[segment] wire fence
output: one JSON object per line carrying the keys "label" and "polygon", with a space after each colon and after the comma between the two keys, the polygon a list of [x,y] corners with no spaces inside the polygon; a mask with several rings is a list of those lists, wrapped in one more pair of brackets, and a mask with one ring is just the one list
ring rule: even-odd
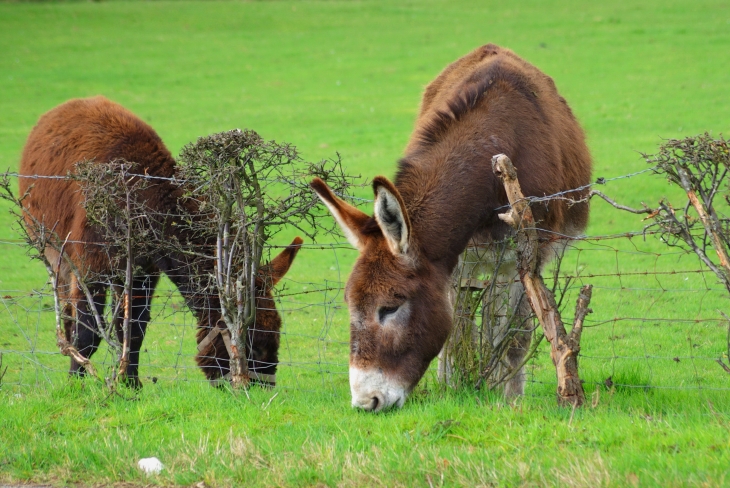
{"label": "wire fence", "polygon": [[[693,253],[666,248],[655,233],[644,236],[627,235],[613,236],[588,236],[575,243],[575,248],[567,254],[562,269],[574,281],[568,289],[567,311],[575,301],[577,290],[584,284],[593,284],[592,314],[586,317],[580,355],[581,377],[589,384],[629,389],[730,390],[730,377],[718,363],[718,359],[726,359],[728,351],[728,321],[721,313],[728,309],[728,293],[712,272],[704,268]],[[545,382],[548,376],[532,377],[535,382]],[[572,317],[564,317],[566,323],[571,323]]]}
{"label": "wire fence", "polygon": [[[275,295],[276,309],[282,318],[277,385],[287,388],[334,388],[347,379],[347,352],[349,348],[346,317],[342,313],[342,290],[344,285],[337,265],[330,265],[325,272],[317,271],[318,281],[303,281],[300,277],[284,278],[277,287]],[[1,385],[31,386],[57,381],[67,375],[69,359],[61,355],[55,343],[55,316],[52,290],[39,263],[28,260],[28,268],[36,268],[31,273],[38,285],[32,289],[2,288],[0,292],[0,351],[3,367],[7,369]],[[151,318],[140,355],[140,377],[143,382],[174,381],[208,382],[195,361],[197,320],[187,308],[184,298],[170,281],[163,280],[152,297]],[[350,260],[353,253],[345,244],[304,244],[298,261],[303,261],[314,254],[325,254],[333,264],[344,258]],[[98,369],[110,372],[117,364],[117,358],[103,343],[92,359]],[[0,240],[0,253],[21,256],[24,244],[19,240]],[[253,335],[259,332],[255,325],[248,332]]]}
{"label": "wire fence", "polygon": [[[544,274],[549,287],[553,279],[568,281],[563,300],[565,324],[571,322],[570,312],[582,284],[593,284],[592,314],[586,319],[580,358],[581,375],[590,391],[592,386],[638,391],[730,390],[730,374],[717,363],[727,359],[729,344],[728,319],[721,314],[728,309],[728,291],[692,252],[664,245],[661,232],[648,232],[639,228],[614,235],[594,235],[572,240],[555,274],[547,265]],[[349,320],[343,300],[343,286],[356,253],[347,243],[304,243],[293,269],[280,283],[275,294],[277,309],[283,320],[276,385],[290,389],[327,391],[346,396],[349,347]],[[23,240],[11,236],[0,240],[0,343],[2,387],[46,387],[67,377],[69,359],[61,355],[56,346],[53,295],[42,266],[27,259]],[[196,321],[172,283],[163,280],[152,300],[152,316],[140,356],[140,377],[143,383],[208,381],[196,365]],[[529,364],[527,394],[554,391],[554,373],[544,343]],[[92,359],[101,371],[113,369],[117,359],[104,345]],[[610,179],[620,184],[649,170]],[[12,283],[33,283],[29,287]],[[428,374],[435,379],[434,367]]]}

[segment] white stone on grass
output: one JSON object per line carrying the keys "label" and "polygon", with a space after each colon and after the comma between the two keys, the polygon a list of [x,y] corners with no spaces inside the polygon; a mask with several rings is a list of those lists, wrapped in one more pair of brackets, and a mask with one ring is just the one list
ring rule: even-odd
{"label": "white stone on grass", "polygon": [[148,475],[159,474],[164,467],[160,460],[154,456],[149,458],[143,458],[138,461],[138,467],[144,472]]}

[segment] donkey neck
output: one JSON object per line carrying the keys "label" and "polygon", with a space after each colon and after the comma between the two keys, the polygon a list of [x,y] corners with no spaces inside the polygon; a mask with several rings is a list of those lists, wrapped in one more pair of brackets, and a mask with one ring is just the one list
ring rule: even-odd
{"label": "donkey neck", "polygon": [[196,200],[184,198],[182,189],[172,182],[163,180],[154,187],[155,191],[148,194],[147,205],[158,211],[161,219],[158,223],[159,229],[164,229],[161,239],[175,244],[157,252],[153,259],[155,266],[165,273],[182,295],[188,307],[200,323],[211,322],[211,327],[220,317],[220,303],[216,288],[208,278],[214,274],[213,260],[200,254],[212,254],[215,247],[215,237],[194,230],[197,221],[207,217],[200,214]]}
{"label": "donkey neck", "polygon": [[220,317],[220,303],[216,288],[212,286],[206,286],[208,277],[213,273],[213,267],[207,263],[211,260],[199,257],[192,258],[182,253],[173,252],[160,257],[156,262],[157,267],[165,273],[181,294],[186,304],[195,317],[200,326],[209,325],[213,327]]}
{"label": "donkey neck", "polygon": [[491,158],[494,148],[479,146],[464,140],[449,145],[447,141],[432,147],[413,151],[400,161],[395,183],[404,200],[411,222],[411,241],[417,248],[423,258],[451,272],[471,238],[488,230],[486,238],[496,239],[504,237],[509,230],[496,216],[496,210],[499,206],[499,186],[491,170]]}

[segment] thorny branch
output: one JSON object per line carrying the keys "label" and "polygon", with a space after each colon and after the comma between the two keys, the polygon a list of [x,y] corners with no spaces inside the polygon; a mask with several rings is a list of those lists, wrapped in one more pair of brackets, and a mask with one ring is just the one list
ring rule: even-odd
{"label": "thorny branch", "polygon": [[[41,222],[36,221],[13,195],[7,174],[3,181],[3,197],[14,203],[21,233],[34,251],[35,257],[44,262],[54,289],[58,342],[62,352],[69,355],[96,376],[94,366],[66,339],[62,322],[72,318],[63,316],[63,301],[59,295],[59,273],[62,266],[73,275],[99,332],[117,354],[119,367],[113,378],[124,376],[129,359],[133,285],[136,263],[153,262],[161,256],[177,256],[179,272],[184,274],[196,296],[189,300],[217,305],[231,337],[230,353],[234,386],[247,384],[246,340],[248,328],[255,324],[256,288],[264,248],[270,239],[285,226],[294,226],[313,239],[320,232],[334,231],[335,226],[324,230],[319,216],[326,214],[308,183],[315,176],[322,178],[338,193],[347,194],[353,181],[342,169],[339,158],[312,163],[301,160],[294,146],[265,141],[252,130],[235,130],[202,138],[182,149],[173,185],[179,192],[177,210],[163,214],[156,212],[145,200],[145,189],[156,182],[144,175],[130,173],[135,163],[119,160],[104,163],[81,161],[69,177],[79,183],[88,222],[98,230],[100,242],[74,245],[92,245],[108,258],[110,276],[91,276],[85,265],[70,258],[65,243]],[[87,284],[95,281],[111,285],[116,303],[108,325],[95,306],[95,297]],[[48,248],[57,252],[59,262],[54,265],[46,258]],[[118,338],[113,327],[121,328]]]}
{"label": "thorny branch", "polygon": [[3,368],[3,355],[0,351],[0,387],[2,386],[2,382],[8,368],[6,365],[4,369]]}
{"label": "thorny branch", "polygon": [[645,205],[643,209],[635,209],[631,207],[625,206],[618,203],[603,193],[597,190],[592,190],[588,195],[588,199],[592,198],[593,196],[597,196],[603,199],[608,203],[614,207],[618,209],[632,213],[639,214],[649,214],[650,218],[655,211]]}
{"label": "thorny branch", "polygon": [[[118,368],[112,372],[112,384],[125,379],[130,362],[132,306],[133,288],[136,261],[155,254],[155,241],[162,242],[159,220],[140,196],[151,185],[148,179],[132,173],[135,163],[119,159],[103,164],[92,161],[83,161],[75,165],[75,172],[69,176],[78,182],[83,198],[83,205],[89,222],[97,228],[103,244],[98,244],[110,263],[111,275],[85,277],[79,284],[86,289],[86,281],[90,279],[110,284],[112,290],[122,290],[112,293],[115,302],[108,327],[98,320],[99,330],[117,357]],[[96,307],[92,307],[96,315]]]}
{"label": "thorny branch", "polygon": [[[647,162],[656,166],[655,172],[666,177],[669,182],[683,190],[688,199],[681,206],[672,205],[666,198],[659,202],[659,206],[651,215],[655,225],[664,232],[662,236],[668,245],[673,246],[681,242],[696,254],[716,275],[730,292],[730,260],[728,256],[728,245],[730,241],[730,214],[728,210],[727,173],[730,166],[730,146],[722,137],[715,139],[706,133],[701,135],[678,140],[674,139],[666,141],[655,156],[643,155]],[[719,264],[708,256],[708,248],[713,248],[719,260]],[[720,188],[725,188],[723,199],[718,198]]]}
{"label": "thorny branch", "polygon": [[[724,312],[720,312],[726,320],[728,325],[727,340],[727,350],[726,354],[729,362],[730,362],[730,318]],[[725,364],[722,357],[720,357],[716,360],[720,366],[730,375],[730,366]]]}
{"label": "thorny branch", "polygon": [[[508,239],[500,243],[487,245],[471,244],[464,253],[453,275],[454,318],[452,332],[439,358],[439,378],[451,386],[466,384],[480,390],[484,384],[491,390],[503,385],[519,373],[526,362],[534,355],[535,349],[531,347],[519,366],[514,367],[507,363],[506,355],[518,334],[533,334],[532,314],[523,314],[524,293],[514,297],[515,290],[508,281],[508,277],[500,273],[501,268],[510,266],[508,254],[515,244]],[[480,262],[488,262],[493,269],[489,275],[480,267]]]}
{"label": "thorny branch", "polygon": [[[726,178],[730,169],[730,144],[720,136],[717,140],[706,133],[682,139],[670,139],[660,146],[658,153],[654,155],[643,155],[647,163],[651,164],[655,173],[664,176],[672,184],[682,189],[687,198],[679,205],[674,205],[666,198],[661,200],[655,210],[644,205],[644,209],[634,209],[618,204],[599,192],[593,190],[592,195],[598,195],[618,209],[635,213],[647,213],[652,222],[645,230],[659,229],[662,240],[668,245],[683,247],[695,253],[703,264],[713,272],[730,293],[730,195]],[[730,369],[719,357],[718,362],[729,374]],[[728,353],[730,358],[730,331]],[[715,259],[710,249],[714,250]]]}

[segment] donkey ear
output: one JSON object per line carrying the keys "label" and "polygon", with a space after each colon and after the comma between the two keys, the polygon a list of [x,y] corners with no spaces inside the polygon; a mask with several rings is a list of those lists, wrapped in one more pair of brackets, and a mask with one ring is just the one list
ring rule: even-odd
{"label": "donkey ear", "polygon": [[373,181],[373,187],[375,195],[375,218],[385,237],[391,251],[395,255],[399,255],[406,254],[409,249],[409,243],[411,228],[409,217],[402,198],[396,187],[386,178],[382,176],[378,176]]}
{"label": "donkey ear", "polygon": [[303,241],[300,237],[296,237],[289,246],[288,246],[277,256],[266,265],[262,267],[261,271],[265,278],[266,288],[269,289],[276,285],[288,271],[301,246]]}
{"label": "donkey ear", "polygon": [[350,244],[362,251],[364,248],[364,238],[360,229],[370,218],[369,216],[355,207],[338,198],[321,178],[316,178],[309,184],[330,211],[342,229],[345,236]]}

